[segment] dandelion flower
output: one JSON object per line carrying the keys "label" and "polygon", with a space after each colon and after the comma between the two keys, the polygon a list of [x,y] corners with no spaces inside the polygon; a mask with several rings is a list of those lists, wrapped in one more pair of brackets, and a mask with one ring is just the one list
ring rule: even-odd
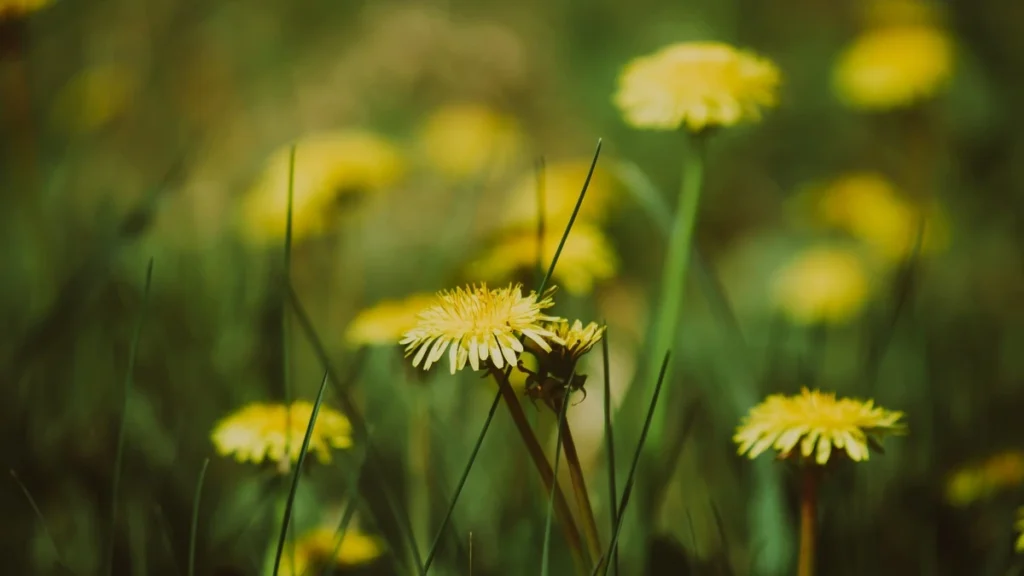
{"label": "dandelion flower", "polygon": [[[369,132],[353,130],[340,132],[320,133],[305,137],[296,144],[293,197],[293,235],[296,240],[320,234],[328,230],[340,201],[364,192],[379,190],[395,183],[404,172],[404,160],[396,147],[382,137]],[[243,220],[248,232],[258,238],[281,239],[286,232],[291,146],[285,146],[272,154],[262,177],[245,198],[243,206]]]}
{"label": "dandelion flower", "polygon": [[[600,229],[592,225],[577,222],[573,227],[560,254],[553,276],[557,284],[573,295],[584,295],[591,293],[596,282],[613,278],[617,272],[618,260],[609,242]],[[520,271],[534,270],[538,263],[537,230],[521,229],[503,235],[487,253],[468,267],[471,276],[497,281],[507,280]],[[561,239],[562,232],[549,230],[544,239],[540,265],[546,270],[553,258]]]}
{"label": "dandelion flower", "polygon": [[[289,408],[280,404],[252,403],[220,421],[213,430],[211,437],[218,453],[223,456],[233,455],[239,462],[261,463],[267,460],[285,465],[297,461],[312,412],[313,404],[305,401],[296,401]],[[342,449],[352,446],[351,425],[345,416],[325,406],[320,406],[309,445],[309,451],[315,453],[320,461],[326,463],[331,461],[331,449]]]}
{"label": "dandelion flower", "polygon": [[971,464],[955,471],[946,483],[946,496],[949,503],[956,506],[966,506],[991,496],[1001,491],[1016,488],[1024,484],[1024,452],[1017,450],[1009,450],[991,456],[980,463]]}
{"label": "dandelion flower", "polygon": [[840,99],[851,107],[864,110],[879,111],[907,106],[932,96],[945,86],[951,78],[953,67],[953,45],[948,33],[938,28],[925,25],[889,26],[869,30],[856,39],[841,55],[834,69],[833,86]]}
{"label": "dandelion flower", "polygon": [[[544,219],[549,230],[556,230],[558,234],[567,225],[577,202],[591,165],[591,159],[579,158],[549,163],[543,173]],[[505,229],[535,227],[538,217],[538,178],[534,170],[522,176],[510,192],[507,203],[501,217],[501,223]],[[607,215],[615,199],[616,187],[614,178],[607,170],[596,166],[578,215],[579,219],[594,222],[602,221]]]}
{"label": "dandelion flower", "polygon": [[613,99],[628,123],[638,128],[673,130],[683,126],[694,132],[713,126],[732,126],[740,121],[759,121],[763,109],[776,105],[781,72],[770,60],[723,43],[712,42],[674,43],[650,55],[635,59],[624,68],[619,79],[619,88]]}
{"label": "dandelion flower", "polygon": [[591,322],[584,326],[580,320],[576,320],[571,324],[563,321],[549,324],[554,335],[551,339],[555,352],[574,362],[590,351],[602,338],[606,330],[606,326]]}
{"label": "dandelion flower", "polygon": [[468,361],[474,371],[481,369],[481,363],[490,360],[499,370],[507,364],[516,367],[519,355],[524,349],[519,337],[525,337],[547,352],[551,349],[547,341],[554,334],[542,324],[558,318],[543,314],[543,310],[554,305],[550,291],[539,297],[534,291],[524,298],[520,284],[498,289],[488,289],[485,283],[439,293],[435,304],[420,313],[418,325],[407,332],[399,344],[406,346],[406,356],[414,354],[412,366],[417,367],[422,363],[425,371],[448,351],[451,374],[463,369]]}
{"label": "dandelion flower", "polygon": [[[379,539],[372,537],[352,528],[345,531],[344,538],[338,547],[337,539],[338,535],[335,527],[320,527],[306,533],[294,543],[294,549],[289,542],[286,547],[280,569],[281,576],[295,576],[314,573],[311,569],[325,567],[332,564],[339,567],[353,567],[368,563],[379,557],[383,551],[383,547]],[[292,572],[293,564],[290,559],[294,555],[294,572]]]}
{"label": "dandelion flower", "polygon": [[416,326],[418,313],[432,304],[437,300],[434,294],[412,294],[404,299],[384,301],[362,311],[352,320],[346,332],[346,339],[351,345],[393,345],[409,330]]}
{"label": "dandelion flower", "polygon": [[893,184],[879,173],[861,172],[847,175],[835,181],[823,191],[817,203],[817,216],[823,223],[846,231],[867,244],[886,261],[897,262],[905,258],[914,250],[922,219],[926,219],[921,247],[922,251],[935,251],[945,246],[948,235],[944,212],[936,208],[926,211],[905,200]]}
{"label": "dandelion flower", "polygon": [[804,388],[798,396],[773,395],[751,410],[737,430],[733,439],[739,446],[738,453],[753,459],[770,448],[776,450],[784,459],[794,455],[794,450],[799,443],[799,455],[806,459],[812,458],[819,465],[825,465],[833,454],[833,449],[845,454],[853,461],[863,461],[869,459],[869,447],[877,449],[881,438],[886,435],[903,433],[906,429],[900,421],[903,413],[876,407],[872,400],[838,399],[833,395]]}
{"label": "dandelion flower", "polygon": [[869,283],[863,263],[855,251],[840,248],[820,247],[805,251],[778,271],[773,279],[772,296],[777,306],[793,321],[800,324],[831,323],[843,323],[856,315],[863,307],[869,294]]}
{"label": "dandelion flower", "polygon": [[521,147],[523,138],[517,122],[514,118],[503,115],[483,105],[465,104],[443,107],[433,112],[426,120],[420,130],[419,145],[421,152],[433,168],[443,175],[455,180],[473,177],[490,170],[501,171],[513,162]]}

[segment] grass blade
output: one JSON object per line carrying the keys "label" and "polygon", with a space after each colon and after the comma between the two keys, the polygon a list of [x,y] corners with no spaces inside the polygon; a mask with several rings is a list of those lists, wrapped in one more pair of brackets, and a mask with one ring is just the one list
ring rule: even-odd
{"label": "grass blade", "polygon": [[[635,450],[633,459],[617,512],[618,520],[609,547],[603,557],[607,558],[614,553],[621,530],[622,522],[635,480],[635,476],[639,462],[663,385],[669,363],[671,352],[667,351],[664,356],[659,375],[644,423],[638,444]],[[605,562],[600,562],[595,566],[592,576],[596,576],[603,566],[603,574],[607,575],[611,563]]]}
{"label": "grass blade", "polygon": [[544,247],[546,217],[545,210],[545,158],[542,156],[537,159],[536,166],[536,191],[538,212],[537,213],[537,243],[536,266],[538,278],[542,278],[543,273]]}
{"label": "grass blade", "polygon": [[501,399],[501,393],[497,392],[493,401],[484,424],[474,446],[467,464],[459,480],[437,533],[423,565],[422,574],[426,574],[429,570],[440,544],[443,535],[452,515],[478,454]]}
{"label": "grass blade", "polygon": [[190,530],[188,564],[188,568],[187,572],[188,576],[194,576],[195,572],[195,559],[198,529],[198,523],[200,506],[201,494],[210,458],[205,458],[200,471],[196,486],[193,505]]}
{"label": "grass blade", "polygon": [[70,573],[71,571],[63,559],[55,540],[46,523],[45,518],[42,513],[35,500],[28,489],[20,479],[13,469],[9,471],[12,478],[18,486],[25,497],[42,528],[45,536],[52,549],[57,562],[58,566]]}
{"label": "grass blade", "polygon": [[[292,370],[290,337],[291,337],[289,308],[285,299],[282,305],[281,327],[282,333],[282,384],[284,403],[288,408],[286,412],[286,430],[292,430],[292,416],[290,408],[292,404],[291,385],[291,374]],[[296,145],[290,146],[287,193],[286,218],[283,265],[284,271],[285,285],[290,285],[291,279],[291,263],[293,236],[294,180],[295,171]],[[293,538],[290,557],[292,573],[295,574],[295,543]],[[289,454],[292,438],[290,433],[285,440],[285,454]]]}
{"label": "grass blade", "polygon": [[[346,492],[346,504],[340,521],[336,530],[336,536],[333,550],[329,558],[337,558],[338,553],[343,542],[349,525],[354,517],[357,505],[358,491],[358,478],[356,474],[350,474],[350,484]],[[333,573],[336,562],[327,562],[322,574],[328,576]]]}
{"label": "grass blade", "polygon": [[[541,576],[546,576],[549,572],[549,562],[551,531],[555,497],[555,492],[553,489],[549,496],[545,522],[544,542],[542,552]],[[553,474],[556,483],[560,461],[562,437],[566,427],[565,420],[569,404],[568,397],[564,397],[561,402],[562,406],[559,412],[558,427],[553,468]]]}
{"label": "grass blade", "polygon": [[151,257],[147,266],[142,304],[136,322],[129,350],[128,365],[122,391],[122,404],[111,492],[111,511],[109,540],[106,562],[108,574],[112,575],[114,567],[114,551],[116,539],[116,533],[118,506],[118,495],[123,462],[127,415],[128,396],[133,384],[134,372],[137,355],[138,345],[148,305],[151,285],[153,265],[153,260]]}
{"label": "grass blade", "polygon": [[[604,396],[604,431],[607,444],[608,481],[610,500],[610,513],[611,529],[613,533],[618,522],[617,506],[618,496],[616,480],[615,446],[611,413],[612,398],[611,389],[608,333],[607,328],[601,341],[602,353]],[[619,555],[617,548],[613,551],[613,556],[610,560],[614,567],[614,574],[617,576],[619,572]]]}

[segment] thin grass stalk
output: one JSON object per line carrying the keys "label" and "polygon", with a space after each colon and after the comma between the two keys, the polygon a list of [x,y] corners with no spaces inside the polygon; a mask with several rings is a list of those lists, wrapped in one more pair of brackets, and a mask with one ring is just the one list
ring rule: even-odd
{"label": "thin grass stalk", "polygon": [[[290,343],[291,331],[289,309],[286,295],[282,303],[282,383],[284,403],[287,408],[286,413],[286,430],[292,430],[292,421],[291,406],[292,402],[291,387],[291,348]],[[283,263],[285,284],[289,285],[291,281],[291,266],[293,234],[294,177],[295,173],[296,144],[290,146],[286,212],[286,222],[284,242],[284,254]],[[295,572],[295,547],[294,534],[292,533],[290,560],[293,575]],[[291,434],[285,437],[285,454],[290,454]]]}
{"label": "thin grass stalk", "polygon": [[51,548],[58,565],[72,574],[62,556],[55,540],[36,501],[28,489],[12,468],[9,472],[13,480],[18,486],[31,508],[37,520],[42,528],[43,534]]}
{"label": "thin grass stalk", "polygon": [[[541,575],[546,576],[549,572],[550,543],[555,491],[550,491],[545,521],[544,543],[543,544],[542,554]],[[565,422],[566,415],[569,403],[568,401],[563,400],[558,411],[558,424],[553,473],[553,477],[557,480],[561,454],[560,445],[564,434],[568,428]],[[590,553],[594,556],[593,552]]]}
{"label": "thin grass stalk", "polygon": [[[617,494],[616,477],[615,446],[611,412],[612,406],[608,333],[607,328],[601,341],[602,349],[603,378],[604,392],[604,432],[607,445],[608,483],[609,491],[611,532],[613,533],[618,522],[617,507],[618,498]],[[619,556],[617,546],[612,552],[613,558],[614,574],[618,576],[619,568]]]}
{"label": "thin grass stalk", "polygon": [[202,490],[204,483],[207,470],[210,460],[209,458],[205,458],[201,467],[196,485],[193,502],[190,530],[188,560],[188,565],[187,572],[188,576],[194,576],[195,572],[195,563],[198,529],[199,514]]}
{"label": "thin grass stalk", "polygon": [[546,221],[545,206],[545,172],[546,166],[544,157],[540,156],[537,160],[535,169],[536,173],[537,226],[536,235],[537,242],[536,257],[536,273],[538,278],[543,278],[544,268],[544,246]]}
{"label": "thin grass stalk", "polygon": [[[340,549],[343,543],[349,526],[355,514],[356,508],[356,500],[358,497],[358,478],[350,477],[351,483],[346,493],[346,504],[343,513],[336,531],[335,541],[330,558],[337,558]],[[322,574],[324,576],[329,576],[333,574],[336,562],[328,562],[324,568]]]}
{"label": "thin grass stalk", "polygon": [[818,470],[811,465],[806,465],[801,473],[800,508],[800,538],[797,576],[814,576],[816,564],[817,508]]}

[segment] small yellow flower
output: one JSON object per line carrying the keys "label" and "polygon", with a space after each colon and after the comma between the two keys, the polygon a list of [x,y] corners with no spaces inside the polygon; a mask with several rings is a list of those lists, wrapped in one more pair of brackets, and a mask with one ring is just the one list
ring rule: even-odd
{"label": "small yellow flower", "polygon": [[52,0],[0,0],[0,19],[10,16],[19,16],[34,12],[46,7],[52,3]]}
{"label": "small yellow flower", "polygon": [[[589,294],[593,289],[595,282],[612,278],[617,271],[618,260],[609,242],[600,229],[588,224],[577,222],[570,232],[553,273],[554,280],[570,294],[579,295]],[[538,257],[536,230],[520,229],[506,234],[483,256],[468,267],[471,276],[497,281],[507,280],[520,271],[536,269]],[[562,235],[562,231],[548,230],[545,235],[540,265],[546,271],[555,254]]]}
{"label": "small yellow flower", "polygon": [[557,320],[557,317],[544,315],[541,311],[554,305],[550,290],[539,298],[534,291],[524,298],[520,284],[498,289],[488,289],[485,283],[439,293],[435,304],[420,313],[417,326],[406,333],[400,344],[406,346],[406,356],[415,353],[412,366],[417,367],[422,363],[425,371],[448,351],[451,374],[463,369],[468,361],[474,371],[481,369],[481,363],[490,360],[499,370],[507,364],[516,367],[519,355],[524,349],[519,337],[526,337],[545,351],[551,351],[547,340],[554,335],[542,322]]}
{"label": "small yellow flower", "polygon": [[805,251],[779,270],[773,279],[772,296],[777,306],[793,321],[800,324],[831,323],[842,323],[852,318],[863,308],[869,294],[869,283],[864,265],[857,253],[851,250],[829,247],[821,247]]}
{"label": "small yellow flower", "polygon": [[554,350],[572,361],[576,361],[591,350],[602,338],[606,330],[606,326],[591,322],[584,327],[580,320],[575,320],[571,325],[566,321],[553,323],[549,325],[554,335],[551,339]]}
{"label": "small yellow flower", "polygon": [[683,126],[694,132],[713,126],[729,126],[744,121],[759,121],[763,109],[776,105],[781,72],[770,60],[723,43],[711,42],[690,42],[670,45],[650,55],[635,59],[624,68],[619,79],[619,88],[614,100],[628,123],[638,128],[673,130]]}
{"label": "small yellow flower", "polygon": [[817,204],[817,216],[824,224],[844,230],[863,241],[887,262],[898,262],[909,256],[915,247],[923,217],[925,225],[921,248],[922,252],[931,252],[944,248],[948,240],[948,229],[944,214],[938,207],[927,211],[905,200],[893,184],[880,174],[869,172],[860,172],[847,175],[830,184],[822,193]]}
{"label": "small yellow flower", "polygon": [[940,28],[925,25],[883,26],[866,31],[842,53],[834,68],[833,85],[841,101],[854,108],[878,111],[906,106],[932,96],[945,86],[953,75],[953,43],[948,34]]}
{"label": "small yellow flower", "polygon": [[[339,567],[351,567],[366,564],[381,556],[383,547],[379,539],[364,534],[350,527],[346,531],[339,547],[337,541],[337,533],[334,527],[320,527],[304,534],[292,548],[290,543],[286,545],[279,571],[282,576],[296,576],[315,573],[310,570],[333,564]],[[291,558],[294,553],[294,573]]]}
{"label": "small yellow flower", "polygon": [[135,89],[135,79],[130,71],[122,66],[114,64],[105,64],[87,68],[75,75],[57,94],[51,113],[52,122],[63,130],[74,133],[87,133],[103,127],[126,108]]}
{"label": "small yellow flower", "polygon": [[423,293],[412,295],[399,300],[384,301],[362,311],[352,320],[346,332],[346,339],[351,345],[393,345],[408,331],[416,326],[418,313],[436,302],[436,295]]}
{"label": "small yellow flower", "polygon": [[1013,489],[1024,484],[1024,452],[1017,450],[1010,450],[993,455],[982,462],[969,465],[955,471],[946,483],[946,496],[949,503],[955,506],[966,506],[1004,490]]}
{"label": "small yellow flower", "polygon": [[1024,552],[1024,507],[1018,508],[1017,516],[1017,520],[1015,524],[1016,530],[1019,533],[1015,544],[1015,551],[1020,552]]}
{"label": "small yellow flower", "polygon": [[795,456],[794,451],[799,443],[799,455],[806,459],[812,458],[819,465],[825,465],[835,449],[846,454],[853,461],[863,461],[869,459],[869,447],[877,449],[881,438],[888,434],[899,434],[905,432],[905,426],[899,422],[903,414],[897,411],[891,411],[875,406],[873,400],[863,401],[846,398],[838,399],[833,395],[804,388],[798,396],[773,395],[751,410],[737,430],[733,439],[739,446],[738,453],[752,459],[769,449],[774,449],[784,458]]}
{"label": "small yellow flower", "polygon": [[[285,466],[290,462],[297,462],[312,411],[313,405],[305,401],[298,401],[291,404],[290,411],[285,405],[252,403],[218,422],[212,433],[211,438],[219,454],[223,456],[233,455],[240,462],[262,463],[265,459]],[[351,425],[345,416],[325,406],[320,406],[308,450],[315,453],[320,461],[326,463],[331,461],[331,449],[342,449],[352,446]]]}
{"label": "small yellow flower", "polygon": [[421,152],[432,166],[440,173],[452,179],[463,179],[477,176],[486,171],[500,171],[508,167],[515,159],[523,145],[523,138],[516,119],[501,114],[483,105],[468,104],[447,106],[434,111],[426,120],[420,130],[419,145]]}
{"label": "small yellow flower", "polygon": [[[378,190],[394,184],[404,172],[404,160],[396,147],[382,137],[369,132],[354,130],[310,135],[296,143],[293,198],[293,235],[296,240],[320,234],[330,229],[339,202],[359,193]],[[246,197],[243,206],[243,217],[246,230],[255,237],[277,240],[284,237],[286,229],[291,146],[284,146],[271,155],[264,173],[259,181]]]}
{"label": "small yellow flower", "polygon": [[[589,171],[591,159],[578,158],[569,160],[554,162],[546,166],[543,175],[544,219],[547,229],[559,237],[571,216]],[[500,220],[504,228],[536,228],[538,216],[538,179],[535,171],[523,175],[511,190]],[[599,165],[595,168],[577,219],[595,222],[603,221],[616,199],[617,188],[613,176]]]}

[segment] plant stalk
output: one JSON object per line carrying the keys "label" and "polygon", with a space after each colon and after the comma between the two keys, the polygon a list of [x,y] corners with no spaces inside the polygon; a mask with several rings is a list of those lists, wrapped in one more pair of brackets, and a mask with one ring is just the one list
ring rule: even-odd
{"label": "plant stalk", "polygon": [[[561,441],[568,465],[577,507],[583,517],[583,530],[587,545],[592,558],[600,558],[603,550],[600,540],[600,536],[590,500],[580,460],[571,431],[571,427],[563,419],[562,424]],[[568,401],[566,397],[562,402]]]}
{"label": "plant stalk", "polygon": [[815,562],[817,527],[817,496],[818,470],[812,465],[806,465],[801,474],[800,511],[800,538],[798,568],[798,576],[815,576]]}

